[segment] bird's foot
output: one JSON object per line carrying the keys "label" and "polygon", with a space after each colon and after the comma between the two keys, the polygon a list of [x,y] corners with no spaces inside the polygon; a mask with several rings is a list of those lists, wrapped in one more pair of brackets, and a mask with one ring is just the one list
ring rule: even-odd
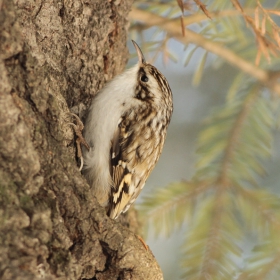
{"label": "bird's foot", "polygon": [[[75,119],[73,123],[67,123],[72,126],[77,137],[76,143],[77,147],[77,155],[80,160],[81,164],[80,163],[79,171],[81,171],[83,167],[83,157],[82,153],[81,144],[82,144],[89,150],[90,148],[88,144],[84,138],[82,134],[82,130],[84,129],[84,125],[80,119],[76,114],[70,113]],[[75,122],[77,123],[74,123]]]}

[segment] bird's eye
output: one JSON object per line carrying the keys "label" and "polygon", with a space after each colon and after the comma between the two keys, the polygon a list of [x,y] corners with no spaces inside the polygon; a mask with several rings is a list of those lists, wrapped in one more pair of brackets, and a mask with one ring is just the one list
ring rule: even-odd
{"label": "bird's eye", "polygon": [[146,75],[144,75],[141,77],[141,81],[144,82],[148,82],[149,79],[148,78]]}

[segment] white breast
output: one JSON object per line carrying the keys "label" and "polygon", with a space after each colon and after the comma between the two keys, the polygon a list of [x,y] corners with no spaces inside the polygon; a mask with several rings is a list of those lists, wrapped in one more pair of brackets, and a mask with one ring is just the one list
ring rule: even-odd
{"label": "white breast", "polygon": [[102,196],[107,195],[110,190],[111,181],[109,164],[110,160],[109,155],[110,157],[111,140],[118,125],[120,119],[124,112],[139,102],[134,96],[136,77],[139,66],[135,65],[134,67],[115,78],[102,89],[93,100],[87,118],[85,126],[85,139],[90,146],[90,151],[84,148],[83,147],[84,164],[84,168],[87,179],[93,188],[98,199],[101,204]]}

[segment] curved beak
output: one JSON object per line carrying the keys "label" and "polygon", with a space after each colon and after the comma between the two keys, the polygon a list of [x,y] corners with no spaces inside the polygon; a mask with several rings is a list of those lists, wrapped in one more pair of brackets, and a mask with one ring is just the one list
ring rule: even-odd
{"label": "curved beak", "polygon": [[132,40],[132,44],[133,43],[135,48],[137,52],[139,63],[140,64],[145,64],[146,62],[145,58],[140,48],[134,40]]}

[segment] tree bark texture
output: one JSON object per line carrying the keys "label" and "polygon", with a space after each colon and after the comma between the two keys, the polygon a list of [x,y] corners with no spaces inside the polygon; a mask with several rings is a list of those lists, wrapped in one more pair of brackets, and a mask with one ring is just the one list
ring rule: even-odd
{"label": "tree bark texture", "polygon": [[69,124],[72,120],[69,111],[82,114],[96,92],[102,88],[106,82],[124,69],[128,55],[126,47],[127,17],[133,0],[0,0],[0,279],[96,279],[100,280],[119,279],[163,279],[162,274],[151,252],[144,247],[132,231],[134,218],[126,219],[127,227],[107,217],[104,210],[97,203],[88,185],[78,170],[76,158],[75,136]]}

